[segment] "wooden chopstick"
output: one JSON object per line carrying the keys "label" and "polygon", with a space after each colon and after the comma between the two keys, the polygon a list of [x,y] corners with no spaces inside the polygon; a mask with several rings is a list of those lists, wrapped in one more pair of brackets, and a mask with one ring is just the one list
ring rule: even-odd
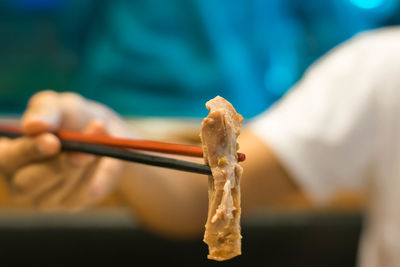
{"label": "wooden chopstick", "polygon": [[[113,147],[96,144],[74,141],[60,139],[61,144],[63,151],[70,151],[87,153],[99,156],[105,156],[138,163],[184,171],[208,175],[211,175],[211,171],[209,166],[204,164],[200,164],[192,162],[146,154],[120,148]],[[23,136],[22,133],[7,131],[0,127],[0,136],[11,138],[15,138]]]}
{"label": "wooden chopstick", "polygon": [[[150,151],[171,154],[182,155],[196,157],[203,157],[203,149],[199,146],[187,145],[145,140],[125,139],[106,136],[99,136],[83,134],[83,133],[65,130],[60,130],[54,133],[62,140],[69,141],[78,141],[76,142],[95,144],[123,148],[127,148],[146,151]],[[22,134],[22,130],[19,126],[4,124],[0,124],[0,131]],[[241,153],[238,153],[238,161],[240,162],[245,160],[245,154]]]}

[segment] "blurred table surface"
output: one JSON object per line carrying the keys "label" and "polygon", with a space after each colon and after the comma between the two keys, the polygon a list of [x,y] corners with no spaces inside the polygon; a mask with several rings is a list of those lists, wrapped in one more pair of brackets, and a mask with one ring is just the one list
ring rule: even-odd
{"label": "blurred table surface", "polygon": [[[13,208],[8,195],[6,182],[0,179],[0,259],[13,265],[32,263],[61,263],[72,264],[78,262],[117,264],[115,263],[126,261],[133,264],[142,263],[138,266],[162,266],[173,265],[208,266],[216,263],[206,260],[207,248],[202,242],[201,237],[195,240],[177,241],[155,236],[140,227],[129,209],[121,205],[118,196],[112,195],[97,207],[87,211],[76,213],[59,212],[41,213],[29,209],[17,210]],[[336,197],[330,206],[323,210],[312,209],[303,195],[295,195],[283,208],[263,210],[243,220],[243,255],[223,264],[239,266],[354,266],[362,220],[361,209],[363,202],[361,197],[351,192],[344,192]],[[198,135],[200,127],[200,120],[185,120],[170,118],[127,118],[132,128],[147,139],[192,143],[199,142]],[[18,122],[17,118],[3,117],[2,122]]]}
{"label": "blurred table surface", "polygon": [[[68,266],[94,265],[107,266],[185,266],[210,266],[217,263],[206,259],[207,249],[200,235],[197,239],[181,241],[171,240],[154,235],[142,229],[137,223],[128,210],[113,208],[93,210],[74,214],[62,213],[48,213],[39,215],[35,212],[18,213],[4,210],[0,213],[0,262],[6,264],[1,266],[45,265]],[[225,266],[355,266],[356,255],[362,220],[360,213],[354,212],[302,212],[264,212],[242,221],[242,255],[226,262],[217,264]]]}

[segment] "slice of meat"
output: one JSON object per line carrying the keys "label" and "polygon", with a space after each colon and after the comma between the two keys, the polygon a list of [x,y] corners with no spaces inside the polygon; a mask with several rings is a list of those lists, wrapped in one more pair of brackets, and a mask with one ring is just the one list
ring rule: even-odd
{"label": "slice of meat", "polygon": [[237,138],[240,132],[240,126],[243,119],[241,115],[237,113],[231,104],[221,97],[218,96],[206,103],[206,107],[210,110],[209,114],[203,121],[200,135],[202,143],[205,161],[211,168],[213,174],[209,178],[209,206],[207,222],[205,228],[204,242],[208,244],[209,250],[208,258],[220,261],[229,259],[241,254],[240,213],[241,215],[240,200],[240,178],[242,174],[242,167],[238,164],[237,155],[237,151],[238,147]]}

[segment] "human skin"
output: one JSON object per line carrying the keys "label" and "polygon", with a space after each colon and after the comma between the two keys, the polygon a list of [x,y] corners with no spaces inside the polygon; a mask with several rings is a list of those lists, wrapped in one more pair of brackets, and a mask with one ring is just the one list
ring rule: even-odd
{"label": "human skin", "polygon": [[[85,132],[89,134],[108,134],[121,137],[137,137],[136,133],[114,112],[105,106],[71,93],[58,93],[51,91],[43,91],[32,97],[24,114],[22,123],[25,133],[29,136],[13,140],[2,138],[0,143],[8,153],[0,154],[0,170],[9,177],[11,190],[16,203],[30,205],[43,210],[57,210],[61,209],[76,210],[87,208],[98,203],[113,191],[117,191],[146,228],[160,234],[176,238],[188,238],[201,235],[204,229],[208,202],[207,192],[208,186],[205,175],[181,172],[120,161],[115,159],[95,157],[77,153],[61,153],[59,139],[48,131],[60,129],[70,129]],[[247,154],[247,159],[241,163],[244,169],[241,183],[242,197],[242,209],[244,216],[259,208],[273,206],[300,191],[269,147],[250,131],[244,128],[239,138],[240,150]],[[13,167],[11,162],[20,162]],[[5,166],[12,166],[9,171]],[[20,143],[27,144],[21,147]],[[38,154],[38,146],[41,150]]]}

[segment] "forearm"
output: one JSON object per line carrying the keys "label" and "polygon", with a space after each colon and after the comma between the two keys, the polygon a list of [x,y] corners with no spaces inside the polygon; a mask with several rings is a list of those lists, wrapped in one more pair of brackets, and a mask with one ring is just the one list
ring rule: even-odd
{"label": "forearm", "polygon": [[182,172],[155,167],[146,166],[137,164],[127,164],[126,170],[118,185],[118,189],[141,223],[147,228],[160,234],[177,238],[187,238],[200,236],[203,230],[206,219],[208,198],[207,197],[207,176],[196,174]]}
{"label": "forearm", "polygon": [[[135,164],[127,164],[126,170],[119,184],[118,189],[143,224],[152,230],[167,235],[177,237],[188,237],[198,235],[203,231],[206,218],[208,201],[207,194],[207,176]],[[247,159],[242,163],[244,171],[241,183],[242,191],[243,213],[248,213],[260,207],[270,207],[279,203],[292,194],[299,191],[270,149],[249,131],[243,131],[240,141],[241,151],[247,154]]]}
{"label": "forearm", "polygon": [[246,160],[241,163],[244,170],[241,182],[242,196],[242,208],[244,215],[260,208],[267,208],[286,205],[288,199],[296,195],[300,195],[300,190],[294,182],[294,180],[285,169],[271,148],[263,142],[253,133],[250,130],[244,129],[238,140],[240,144],[240,150],[246,154]]}

